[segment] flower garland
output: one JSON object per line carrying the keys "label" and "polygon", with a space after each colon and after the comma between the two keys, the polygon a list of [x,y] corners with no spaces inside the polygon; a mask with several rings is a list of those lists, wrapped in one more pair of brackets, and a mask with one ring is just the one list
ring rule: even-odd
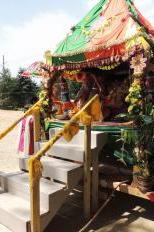
{"label": "flower garland", "polygon": [[42,90],[39,95],[39,99],[42,100],[41,108],[40,109],[42,113],[44,110],[44,109],[48,108],[49,104],[48,94],[47,91],[43,90]]}
{"label": "flower garland", "polygon": [[144,58],[143,54],[138,54],[134,57],[133,57],[130,63],[130,66],[133,70],[134,68],[134,73],[137,74],[138,74],[142,73],[144,69],[146,66],[146,64],[147,58]]}
{"label": "flower garland", "polygon": [[142,109],[142,95],[141,80],[141,76],[137,77],[138,76],[134,76],[134,80],[129,90],[129,95],[126,97],[125,101],[131,105],[128,107],[128,113],[131,114],[140,114],[140,113]]}
{"label": "flower garland", "polygon": [[114,69],[120,65],[120,62],[116,62],[118,63],[114,63],[110,65],[102,66],[97,67],[102,70],[110,70]]}
{"label": "flower garland", "polygon": [[130,66],[133,70],[134,69],[133,81],[131,86],[129,90],[129,93],[125,100],[127,100],[125,101],[131,105],[128,108],[128,113],[134,115],[139,115],[143,110],[143,76],[144,70],[146,66],[146,64],[147,58],[142,55],[144,54],[136,54],[136,56],[132,57],[132,59],[130,62]]}

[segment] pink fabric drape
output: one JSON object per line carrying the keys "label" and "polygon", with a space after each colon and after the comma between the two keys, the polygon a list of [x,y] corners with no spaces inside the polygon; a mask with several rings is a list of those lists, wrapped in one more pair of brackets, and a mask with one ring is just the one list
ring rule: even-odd
{"label": "pink fabric drape", "polygon": [[33,155],[34,153],[34,121],[33,116],[28,116],[30,117],[24,118],[21,122],[20,131],[18,147],[18,151],[19,153],[23,153],[25,155]]}

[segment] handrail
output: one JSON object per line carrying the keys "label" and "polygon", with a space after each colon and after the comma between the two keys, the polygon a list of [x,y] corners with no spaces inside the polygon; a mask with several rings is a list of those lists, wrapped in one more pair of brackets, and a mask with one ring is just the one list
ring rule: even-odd
{"label": "handrail", "polygon": [[0,140],[3,138],[16,127],[19,122],[24,118],[33,112],[33,111],[36,107],[41,105],[42,101],[43,100],[39,100],[39,101],[35,103],[32,107],[25,112],[23,116],[22,116],[13,123],[12,124],[11,126],[10,126],[2,132],[0,134]]}
{"label": "handrail", "polygon": [[94,101],[98,99],[98,95],[95,95],[82,109],[73,116],[69,122],[65,124],[64,128],[59,131],[56,135],[47,142],[46,143],[38,152],[29,159],[29,171],[30,191],[30,198],[31,218],[31,231],[34,232],[40,232],[40,179],[42,175],[42,165],[40,161],[41,157],[43,157],[48,150],[54,145],[54,143],[62,137],[64,132],[65,132],[65,129],[70,127],[73,124],[78,122],[81,114],[88,109]]}

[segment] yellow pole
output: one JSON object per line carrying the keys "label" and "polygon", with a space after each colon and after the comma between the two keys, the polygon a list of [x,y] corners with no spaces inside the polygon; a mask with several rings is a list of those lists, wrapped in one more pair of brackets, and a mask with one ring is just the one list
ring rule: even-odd
{"label": "yellow pole", "polygon": [[84,129],[85,133],[84,138],[84,147],[85,151],[84,164],[84,216],[86,220],[89,220],[91,215],[91,173],[90,169],[91,165],[91,126],[89,125],[90,126],[85,126]]}
{"label": "yellow pole", "polygon": [[[40,198],[40,180],[42,173],[42,166],[40,160],[42,156],[44,156],[47,151],[53,146],[55,142],[61,138],[63,136],[64,128],[63,128],[52,138],[44,145],[45,146],[33,156],[29,159],[29,170],[30,190],[30,194],[31,198],[30,201],[31,221],[31,232],[40,232],[40,200],[38,203],[38,201]],[[64,126],[70,126],[71,124],[76,122],[79,121],[79,117],[81,113],[87,109],[98,97],[98,95],[95,95],[78,113],[71,118],[71,120]],[[87,140],[87,156],[88,158],[90,153],[89,150],[89,146],[91,147]],[[88,139],[90,130],[88,129],[89,132],[88,133],[87,139]],[[88,166],[89,164],[89,157],[88,159]],[[88,172],[89,174],[89,169]]]}
{"label": "yellow pole", "polygon": [[23,116],[22,116],[18,119],[10,126],[2,132],[0,134],[0,140],[6,136],[9,132],[13,130],[18,123],[25,117],[32,113],[35,108],[36,107],[41,105],[42,100],[39,101],[33,105],[30,109],[25,112]]}
{"label": "yellow pole", "polygon": [[36,142],[40,141],[41,137],[41,131],[40,116],[40,108],[38,107],[37,106],[33,112],[34,120],[34,141]]}
{"label": "yellow pole", "polygon": [[[34,232],[39,232],[41,231],[40,216],[40,180],[37,180],[37,181],[33,187],[32,186],[32,190],[30,194],[30,203],[33,209],[33,212],[31,212],[31,231]],[[38,220],[36,223],[37,218]],[[36,203],[37,201],[37,205]]]}

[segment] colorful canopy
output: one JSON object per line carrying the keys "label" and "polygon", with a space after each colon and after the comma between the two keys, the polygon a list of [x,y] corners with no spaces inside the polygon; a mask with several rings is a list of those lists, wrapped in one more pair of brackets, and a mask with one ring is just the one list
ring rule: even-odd
{"label": "colorful canopy", "polygon": [[59,69],[78,69],[88,67],[96,67],[111,63],[113,64],[120,61],[125,61],[131,57],[135,53],[137,49],[141,49],[147,52],[153,50],[154,46],[154,29],[151,25],[141,14],[137,9],[134,4],[132,0],[101,0],[77,25],[72,28],[70,32],[62,42],[61,42],[53,55],[52,60],[53,67],[57,67]]}

